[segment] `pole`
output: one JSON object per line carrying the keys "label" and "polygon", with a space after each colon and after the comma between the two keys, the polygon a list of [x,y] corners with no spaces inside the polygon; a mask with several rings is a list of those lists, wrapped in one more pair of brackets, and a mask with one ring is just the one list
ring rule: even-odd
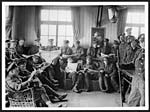
{"label": "pole", "polygon": [[120,91],[120,95],[121,105],[123,107],[122,94],[122,88],[121,75],[119,65],[120,60],[119,59],[119,50],[117,48],[117,64],[116,62],[118,70],[119,81],[119,85],[120,89],[119,87]]}

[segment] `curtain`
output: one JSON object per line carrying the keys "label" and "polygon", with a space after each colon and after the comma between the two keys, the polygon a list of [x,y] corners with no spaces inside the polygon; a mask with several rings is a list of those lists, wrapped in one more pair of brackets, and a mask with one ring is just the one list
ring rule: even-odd
{"label": "curtain", "polygon": [[72,15],[71,19],[72,17],[73,28],[73,32],[74,38],[73,36],[73,41],[79,40],[80,38],[80,7],[71,7],[71,14],[72,12],[71,16]]}
{"label": "curtain", "polygon": [[40,38],[40,11],[41,7],[40,6],[36,6],[35,9],[35,31],[37,38]]}
{"label": "curtain", "polygon": [[121,10],[119,11],[119,15],[118,20],[119,18],[118,23],[118,30],[117,35],[121,35],[119,34],[124,33],[125,28],[126,24],[127,16],[127,9],[123,9],[125,10]]}
{"label": "curtain", "polygon": [[13,12],[13,7],[12,6],[8,6],[8,9],[6,13],[6,28],[5,26],[6,32],[6,39],[12,39],[11,33],[12,31],[12,26]]}

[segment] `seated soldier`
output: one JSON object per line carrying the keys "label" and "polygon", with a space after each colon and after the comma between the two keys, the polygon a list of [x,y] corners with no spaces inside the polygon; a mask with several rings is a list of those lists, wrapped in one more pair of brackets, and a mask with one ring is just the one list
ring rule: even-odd
{"label": "seated soldier", "polygon": [[[108,57],[104,57],[103,60],[102,64],[101,62],[100,65],[100,69],[99,67],[100,73],[99,81],[100,87],[101,90],[106,92],[110,92],[110,87],[111,89],[110,84],[112,84],[112,86],[114,89],[114,90],[118,92],[119,91],[119,87],[117,81],[116,82],[117,75],[117,71],[116,67],[114,63],[110,61]],[[109,78],[110,80],[111,83],[109,83]],[[103,86],[105,86],[105,90],[104,87]]]}
{"label": "seated soldier", "polygon": [[59,56],[57,56],[57,57],[53,59],[51,65],[53,69],[54,79],[58,80],[59,86],[59,88],[64,88],[64,77],[65,69],[67,65],[67,60],[63,58],[62,58]]}
{"label": "seated soldier", "polygon": [[109,55],[111,52],[111,48],[109,44],[109,39],[107,38],[105,38],[103,43],[103,47],[101,47],[101,56]]}
{"label": "seated soldier", "polygon": [[98,72],[99,64],[94,62],[93,62],[91,57],[89,56],[87,56],[86,61],[86,63],[84,67],[85,81],[86,86],[86,90],[87,92],[91,90],[90,85],[90,80],[98,80],[99,78],[99,70]]}
{"label": "seated soldier", "polygon": [[[59,95],[52,90],[52,89],[47,86],[44,87],[37,78],[35,78],[38,73],[39,73],[41,72],[34,69],[34,70],[29,76],[28,74],[26,79],[24,75],[24,78],[20,77],[19,72],[20,72],[18,66],[16,64],[12,63],[9,68],[9,73],[7,77],[6,78],[6,91],[8,92],[8,96],[10,95],[14,95],[12,94],[12,90],[15,91],[20,91],[30,88],[32,88],[33,92],[33,95],[34,99],[41,98],[41,100],[43,100],[46,105],[46,106],[51,107],[56,106],[55,104],[54,106],[50,100],[48,95],[52,94],[58,96],[60,98],[63,96]],[[22,66],[23,62],[23,61],[17,64],[20,66]],[[13,93],[16,95],[13,97],[17,97],[15,96],[20,94],[15,93]],[[33,82],[36,84],[31,84],[31,82]],[[58,105],[61,106],[63,105]],[[64,96],[63,97],[64,99]]]}
{"label": "seated soldier", "polygon": [[34,44],[30,46],[29,47],[27,53],[27,55],[32,55],[38,53],[40,50],[41,45],[40,40],[41,39],[35,39],[34,42]]}
{"label": "seated soldier", "polygon": [[72,88],[73,92],[79,93],[81,91],[79,89],[80,85],[79,85],[81,82],[83,78],[83,73],[82,72],[78,72],[80,68],[79,69],[78,63],[73,63],[73,59],[72,58],[68,58],[68,63],[66,68],[67,76],[68,77],[72,79],[72,84],[73,90]]}
{"label": "seated soldier", "polygon": [[29,72],[33,71],[33,68],[39,69],[37,68],[42,68],[44,72],[41,73],[41,75],[39,75],[39,77],[41,81],[43,84],[47,84],[48,85],[54,89],[56,89],[56,88],[58,85],[58,81],[54,79],[53,69],[49,63],[46,63],[44,59],[37,55],[35,55],[31,56],[31,57],[27,59],[27,70],[31,71]]}
{"label": "seated soldier", "polygon": [[74,62],[78,62],[77,61],[84,58],[84,50],[80,45],[80,41],[76,41],[75,43],[75,47],[73,47],[73,54],[72,58]]}
{"label": "seated soldier", "polygon": [[94,42],[93,40],[92,46],[88,48],[87,52],[87,56],[89,56],[93,59],[91,60],[95,60],[101,56],[101,54],[99,53],[101,53],[100,49],[97,44],[99,43],[95,40]]}
{"label": "seated soldier", "polygon": [[15,40],[10,40],[10,46],[9,50],[10,54],[10,59],[13,60],[17,58],[20,59],[20,58],[24,58],[24,57],[18,54],[16,50],[17,41]]}
{"label": "seated soldier", "polygon": [[62,56],[62,57],[67,59],[68,57],[72,56],[73,51],[72,50],[69,46],[69,41],[68,40],[64,40],[64,44],[62,48],[61,46],[61,52],[60,56]]}

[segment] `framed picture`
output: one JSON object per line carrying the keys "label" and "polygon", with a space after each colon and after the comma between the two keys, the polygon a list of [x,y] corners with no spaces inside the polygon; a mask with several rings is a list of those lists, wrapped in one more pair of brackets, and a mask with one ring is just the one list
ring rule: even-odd
{"label": "framed picture", "polygon": [[98,41],[98,44],[100,44],[103,40],[105,37],[105,28],[102,28],[92,27],[91,32],[91,43],[92,45],[94,41]]}

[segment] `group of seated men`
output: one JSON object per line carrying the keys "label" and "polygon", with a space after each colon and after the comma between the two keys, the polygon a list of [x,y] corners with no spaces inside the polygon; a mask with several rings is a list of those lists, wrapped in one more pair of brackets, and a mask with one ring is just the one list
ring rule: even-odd
{"label": "group of seated men", "polygon": [[[145,98],[144,93],[144,70],[143,72],[144,66],[144,57],[143,53],[144,45],[144,41],[145,35],[141,34],[138,39],[135,39],[134,36],[121,34],[118,38],[119,41],[115,40],[111,47],[109,43],[109,39],[104,38],[102,45],[98,45],[98,41],[94,41],[91,47],[88,48],[86,52],[84,48],[80,46],[80,41],[76,40],[74,47],[69,47],[69,41],[67,40],[64,41],[64,45],[61,49],[61,54],[54,59],[51,63],[47,63],[40,55],[36,55],[35,52],[39,52],[39,48],[40,46],[39,41],[35,41],[36,44],[27,49],[24,46],[24,40],[20,39],[18,43],[14,41],[6,41],[6,82],[8,91],[11,89],[17,91],[22,90],[31,86],[37,89],[33,89],[35,93],[39,93],[40,96],[47,106],[52,106],[52,102],[53,100],[52,96],[60,100],[66,99],[67,94],[60,95],[56,92],[57,88],[63,88],[64,86],[63,79],[64,81],[64,73],[68,77],[72,79],[72,87],[73,91],[78,93],[81,91],[80,86],[81,82],[85,82],[85,91],[88,92],[92,90],[90,83],[91,80],[98,80],[99,84],[100,90],[104,92],[109,92],[114,91],[119,92],[118,69],[121,68],[126,69],[130,69],[129,65],[133,64],[135,68],[135,74],[136,78],[133,78],[131,91],[129,96],[128,103],[130,106],[137,105],[143,106]],[[137,88],[141,95],[138,101],[134,101],[136,96]],[[77,62],[77,66],[74,71],[69,65],[73,64]],[[141,84],[140,88],[137,83]],[[136,79],[136,85],[134,84]],[[140,67],[140,72],[138,71]],[[7,45],[10,43],[10,46]]]}

